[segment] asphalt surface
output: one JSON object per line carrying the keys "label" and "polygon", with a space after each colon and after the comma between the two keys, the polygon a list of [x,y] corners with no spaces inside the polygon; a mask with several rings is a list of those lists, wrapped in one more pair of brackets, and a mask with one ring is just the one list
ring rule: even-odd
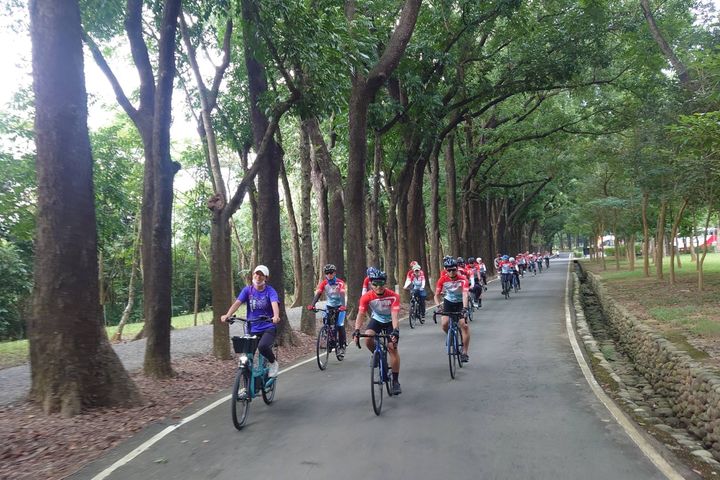
{"label": "asphalt surface", "polygon": [[[352,347],[343,363],[331,356],[327,371],[320,372],[314,360],[280,375],[274,404],[267,406],[258,398],[251,405],[247,427],[238,433],[231,423],[229,400],[166,435],[146,451],[114,471],[107,479],[232,479],[259,476],[270,479],[383,478],[410,479],[656,479],[665,478],[640,451],[591,392],[577,364],[566,334],[564,302],[567,259],[558,259],[540,275],[522,280],[522,291],[505,301],[495,282],[484,295],[483,306],[471,325],[472,335],[470,362],[451,380],[444,348],[444,336],[428,312],[426,324],[412,330],[403,321],[400,340],[402,396],[385,398],[381,417],[373,413],[370,399],[369,352]],[[90,479],[169,424],[157,424],[81,470],[73,479]],[[222,395],[195,406],[195,410]],[[228,394],[233,379],[228,378]]]}

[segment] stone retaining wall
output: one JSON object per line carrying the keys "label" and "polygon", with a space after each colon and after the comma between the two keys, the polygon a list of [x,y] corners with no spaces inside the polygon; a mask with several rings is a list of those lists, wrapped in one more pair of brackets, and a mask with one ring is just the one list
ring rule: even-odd
{"label": "stone retaining wall", "polygon": [[608,294],[597,278],[592,273],[583,271],[581,264],[577,263],[580,269],[580,275],[594,291],[599,301],[609,328],[618,345],[633,361],[637,369],[660,395],[668,399],[675,415],[689,431],[699,438],[716,459],[720,460],[720,376],[716,370],[693,360],[688,354],[680,350],[652,329],[639,321],[623,307],[615,302]]}

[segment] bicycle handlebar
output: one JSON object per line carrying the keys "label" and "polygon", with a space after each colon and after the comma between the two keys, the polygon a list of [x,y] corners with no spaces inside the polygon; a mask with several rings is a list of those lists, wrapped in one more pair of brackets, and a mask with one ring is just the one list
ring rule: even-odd
{"label": "bicycle handlebar", "polygon": [[236,321],[239,321],[247,323],[271,323],[272,317],[262,316],[256,319],[247,319],[239,317],[232,316],[225,319],[227,323],[232,324]]}

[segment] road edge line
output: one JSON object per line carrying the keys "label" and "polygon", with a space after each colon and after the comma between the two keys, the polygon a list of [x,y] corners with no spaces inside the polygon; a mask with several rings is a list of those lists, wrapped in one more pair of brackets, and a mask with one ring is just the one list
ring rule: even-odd
{"label": "road edge line", "polygon": [[573,253],[569,257],[568,268],[566,273],[565,302],[566,330],[577,362],[584,376],[592,391],[626,433],[663,475],[670,480],[684,480],[683,476],[679,474],[643,436],[627,416],[604,391],[597,382],[580,349],[579,343],[576,338],[570,311],[570,275],[573,262]]}

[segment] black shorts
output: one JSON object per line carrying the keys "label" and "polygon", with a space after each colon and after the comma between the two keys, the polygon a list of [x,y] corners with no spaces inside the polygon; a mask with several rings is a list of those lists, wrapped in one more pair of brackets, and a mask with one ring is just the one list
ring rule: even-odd
{"label": "black shorts", "polygon": [[462,311],[463,307],[463,303],[461,302],[451,302],[447,300],[443,299],[443,313],[459,313]]}
{"label": "black shorts", "polygon": [[382,333],[391,334],[393,330],[392,322],[386,323],[381,323],[374,319],[371,319],[365,328],[374,331],[377,333]]}

